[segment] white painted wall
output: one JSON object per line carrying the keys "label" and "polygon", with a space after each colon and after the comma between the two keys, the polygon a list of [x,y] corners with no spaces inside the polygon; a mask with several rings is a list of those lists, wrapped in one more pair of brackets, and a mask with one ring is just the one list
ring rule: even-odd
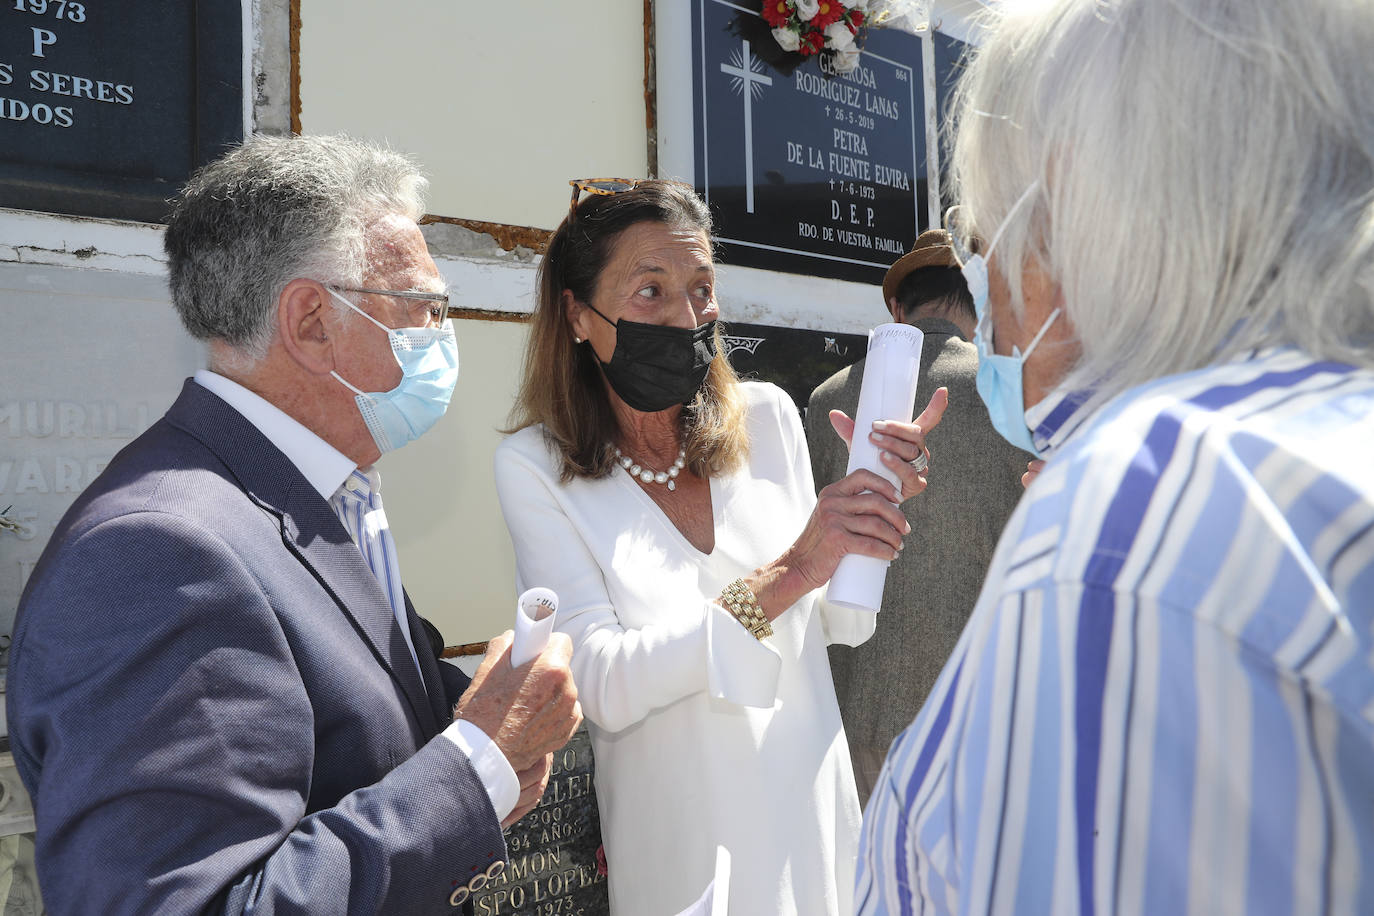
{"label": "white painted wall", "polygon": [[[481,4],[436,0],[302,0],[302,117],[306,132],[343,132],[387,141],[419,158],[432,175],[431,213],[550,229],[563,217],[570,176],[646,174],[642,0],[591,0],[578,4],[526,0]],[[199,348],[180,330],[166,297],[160,228],[153,226],[0,210],[0,403],[49,400],[78,404],[97,396],[155,419],[201,360]],[[492,487],[491,462],[517,383],[526,325],[466,319],[458,323],[462,372],[450,413],[429,436],[383,460],[387,502],[409,588],[422,612],[436,621],[450,643],[477,642],[507,627],[514,599],[514,560]],[[877,291],[864,285],[726,266],[718,283],[725,318],[767,325],[862,333],[885,316]],[[0,633],[11,621],[24,567],[75,493],[56,493],[56,459],[95,458],[121,443],[115,439],[13,435],[0,422],[0,462],[15,462],[0,501],[30,512],[41,536],[26,540],[0,531]],[[690,63],[683,0],[656,2],[661,172],[690,178]],[[535,264],[501,256],[457,257],[439,252],[435,258],[455,293],[455,307],[505,313],[530,311],[535,278]],[[253,73],[259,92],[252,115],[258,128],[281,129],[284,122],[286,0],[243,0],[252,13]],[[49,461],[54,479],[49,494],[17,491],[24,460]],[[939,7],[972,10],[983,0],[950,0]]]}
{"label": "white painted wall", "polygon": [[[161,415],[179,392],[182,380],[204,364],[202,348],[182,330],[168,299],[160,227],[0,210],[0,310],[7,333],[0,334],[0,507],[29,526],[22,534],[0,530],[0,633],[8,632],[24,578],[60,517],[95,467]],[[514,604],[514,558],[493,490],[492,457],[514,396],[527,325],[512,321],[459,320],[460,380],[447,416],[426,437],[382,459],[388,515],[398,543],[406,584],[418,608],[435,622],[451,644],[481,641],[508,627]],[[453,290],[457,308],[528,312],[535,274],[534,263],[440,256],[436,262]],[[111,409],[115,420],[112,430],[101,425]],[[32,431],[26,426],[28,409],[34,410]]]}
{"label": "white painted wall", "polygon": [[121,448],[158,419],[174,400],[184,378],[202,365],[202,349],[182,330],[169,304],[164,278],[155,275],[86,270],[22,263],[0,263],[0,295],[7,327],[41,330],[0,334],[0,365],[4,365],[4,381],[0,388],[0,510],[23,525],[20,530],[0,531],[0,631],[8,634],[21,589],[60,518],[71,503]]}
{"label": "white painted wall", "polygon": [[566,212],[570,177],[643,176],[647,171],[642,0],[455,2],[451,0],[301,0],[301,122],[304,133],[345,133],[385,141],[417,157],[431,174],[431,214],[553,229]]}
{"label": "white painted wall", "polygon": [[482,641],[511,626],[516,601],[514,556],[495,493],[493,457],[517,389],[519,358],[528,334],[528,324],[508,321],[459,320],[455,322],[460,352],[460,376],[454,399],[445,418],[422,439],[384,457],[378,464],[383,480],[387,514],[398,546],[404,580],[417,609],[437,625],[450,645]]}
{"label": "white painted wall", "polygon": [[[644,71],[642,0],[593,0],[576,4],[529,0],[482,4],[432,0],[301,0],[301,122],[304,133],[344,133],[384,141],[418,158],[431,178],[428,208],[431,214],[553,229],[566,213],[570,177],[643,176],[648,172]],[[439,626],[450,644],[480,641],[508,627],[515,600],[513,555],[494,491],[491,461],[516,390],[527,326],[510,321],[459,321],[460,383],[448,416],[425,438],[382,460],[387,510],[398,544],[405,581],[418,608]],[[501,312],[529,312],[535,280],[531,263],[439,256],[436,260],[456,293],[455,306]],[[382,51],[396,62],[383,67]]]}

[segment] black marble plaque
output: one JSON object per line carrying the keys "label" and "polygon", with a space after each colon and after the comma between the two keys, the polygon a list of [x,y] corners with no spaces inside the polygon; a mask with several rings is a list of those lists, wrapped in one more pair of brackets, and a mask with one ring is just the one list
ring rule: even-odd
{"label": "black marble plaque", "polygon": [[864,357],[867,347],[867,335],[840,333],[729,322],[725,326],[725,344],[729,362],[743,378],[772,382],[785,390],[800,410],[804,411],[813,390],[834,373]]}
{"label": "black marble plaque", "polygon": [[[937,30],[932,35],[936,76],[936,97],[939,123],[942,127],[949,123],[951,103],[956,83],[963,69],[964,57],[969,49],[965,43],[942,33]],[[943,208],[958,202],[952,199],[950,192],[951,183],[948,174],[949,150],[942,150],[940,161],[942,174],[940,182]]]}
{"label": "black marble plaque", "polygon": [[145,0],[117,3],[101,0],[0,0],[0,206],[91,216],[160,221],[166,216],[167,204],[192,171],[243,137],[243,3],[239,0]]}
{"label": "black marble plaque", "polygon": [[598,811],[593,781],[593,756],[589,737],[584,726],[561,751],[554,755],[554,767],[543,797],[535,808],[507,831],[508,869],[473,899],[475,916],[607,916],[609,908]]}
{"label": "black marble plaque", "polygon": [[[925,123],[920,40],[905,31],[865,29],[859,67],[848,74],[835,74],[824,54],[802,61],[781,53],[753,4],[722,0],[693,0],[695,163],[698,190],[713,208],[722,260],[727,263],[878,284],[888,266],[909,249],[921,230],[927,228]],[[936,77],[947,77],[955,57],[953,41],[937,33]],[[937,103],[949,80],[938,78]]]}

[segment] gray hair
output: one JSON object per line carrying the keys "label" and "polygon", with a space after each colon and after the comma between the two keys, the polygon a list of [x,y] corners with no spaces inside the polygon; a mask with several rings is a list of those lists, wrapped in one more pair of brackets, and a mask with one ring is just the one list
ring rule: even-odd
{"label": "gray hair", "polygon": [[[1096,383],[1111,393],[1153,378],[1212,364],[1254,347],[1294,344],[1313,356],[1370,366],[1374,361],[1374,4],[1350,0],[1043,0],[996,5],[985,24],[987,41],[971,57],[953,109],[953,174],[963,215],[985,239],[1011,214],[993,254],[1020,310],[1022,267],[1035,263],[1059,285],[1083,350],[1068,384]],[[1013,206],[1028,188],[1035,188],[1023,205]]]}
{"label": "gray hair", "polygon": [[226,342],[250,365],[263,357],[275,334],[276,301],[292,279],[307,278],[343,285],[359,285],[366,271],[369,224],[381,217],[398,214],[419,221],[426,181],[409,158],[359,140],[327,136],[272,137],[256,136],[198,171],[177,198],[164,237],[173,303],[188,331],[198,339]]}

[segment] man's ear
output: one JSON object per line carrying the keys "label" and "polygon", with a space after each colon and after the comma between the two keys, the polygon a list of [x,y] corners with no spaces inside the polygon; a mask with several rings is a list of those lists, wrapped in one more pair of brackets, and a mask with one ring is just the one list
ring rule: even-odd
{"label": "man's ear", "polygon": [[288,355],[308,372],[319,375],[326,375],[334,369],[333,343],[328,332],[327,319],[332,312],[332,305],[327,301],[329,294],[323,285],[316,281],[298,278],[289,282],[279,297],[277,305],[278,335]]}
{"label": "man's ear", "polygon": [[592,317],[588,308],[576,299],[571,290],[565,288],[561,295],[561,301],[567,322],[570,326],[573,336],[585,341],[590,335]]}
{"label": "man's ear", "polygon": [[888,298],[888,307],[895,323],[904,323],[903,308],[899,300],[895,297]]}

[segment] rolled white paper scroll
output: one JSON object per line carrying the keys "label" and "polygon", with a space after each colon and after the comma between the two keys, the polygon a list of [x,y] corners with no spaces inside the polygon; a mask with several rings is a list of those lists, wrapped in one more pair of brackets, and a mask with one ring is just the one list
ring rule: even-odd
{"label": "rolled white paper scroll", "polygon": [[[910,423],[913,417],[923,337],[921,330],[906,324],[890,323],[873,328],[870,335],[848,464],[847,473],[863,468],[873,471],[899,488],[901,483],[896,474],[879,460],[880,451],[869,439],[874,421],[891,420]],[[853,554],[843,557],[829,583],[827,598],[830,602],[849,607],[877,612],[880,607],[889,561]]]}
{"label": "rolled white paper scroll", "polygon": [[517,667],[537,657],[546,646],[554,624],[558,601],[557,594],[547,588],[537,587],[525,591],[518,599],[511,656],[512,667]]}

